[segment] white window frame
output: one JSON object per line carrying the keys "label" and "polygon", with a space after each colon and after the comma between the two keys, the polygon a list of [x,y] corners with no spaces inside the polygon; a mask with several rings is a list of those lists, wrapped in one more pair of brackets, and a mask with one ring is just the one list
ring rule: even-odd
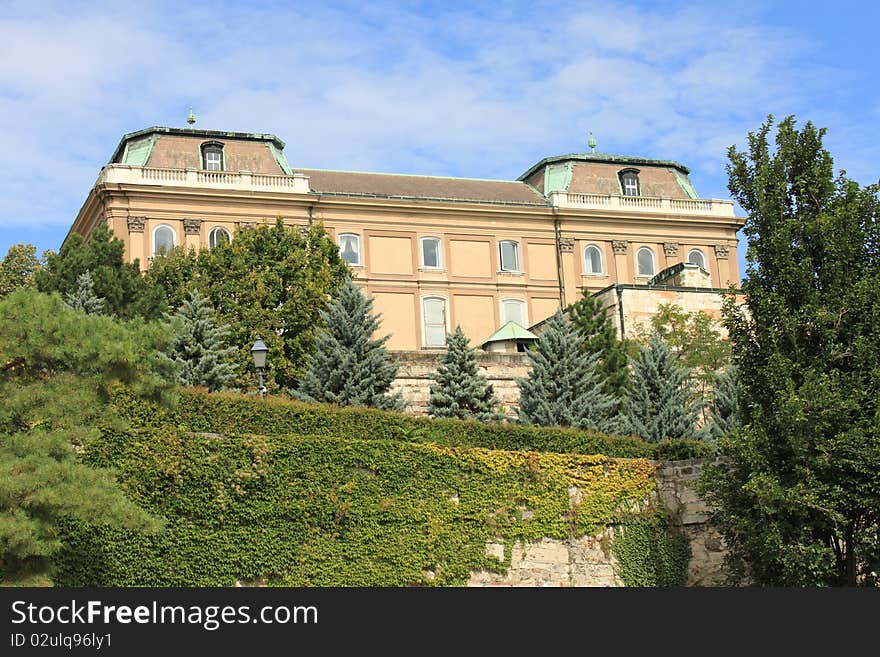
{"label": "white window frame", "polygon": [[[693,264],[697,264],[703,268],[703,269],[708,271],[708,262],[705,254],[699,248],[695,248],[688,251],[687,262]],[[692,263],[691,259],[691,255],[695,253],[699,254],[703,264],[696,263]]]}
{"label": "white window frame", "polygon": [[[602,250],[597,244],[587,244],[583,250],[583,259],[584,273],[587,275],[605,275],[604,259]],[[587,254],[590,249],[595,249],[599,257],[599,271],[588,271],[588,259]]]}
{"label": "white window frame", "polygon": [[[639,172],[635,170],[629,169],[620,172],[619,176],[622,194],[625,196],[640,196],[640,187]],[[632,190],[633,193],[628,193],[628,190]]]}
{"label": "white window frame", "polygon": [[217,246],[216,241],[216,235],[220,232],[225,233],[228,241],[227,243],[231,243],[232,239],[232,235],[230,231],[222,226],[217,226],[212,228],[209,232],[209,236],[208,240],[209,244],[209,248],[214,248]]}
{"label": "white window frame", "polygon": [[528,328],[529,323],[528,312],[528,305],[525,299],[514,297],[507,297],[499,299],[499,315],[501,319],[500,326],[504,326],[507,322],[511,320],[506,317],[505,310],[505,302],[516,302],[522,307],[522,318],[523,324],[520,325],[524,328]]}
{"label": "white window frame", "polygon": [[[450,324],[449,301],[448,297],[440,294],[428,294],[420,297],[420,320],[422,332],[422,343],[425,348],[442,348],[446,346],[446,337],[450,332]],[[445,329],[443,343],[439,345],[429,345],[427,337],[428,333],[428,329],[426,321],[425,305],[428,300],[438,300],[443,301]]]}
{"label": "white window frame", "polygon": [[[223,144],[218,142],[207,142],[202,144],[201,148],[202,166],[205,171],[225,171],[224,151]],[[216,164],[218,168],[214,168],[208,164]],[[217,159],[215,161],[213,157],[215,154]],[[208,156],[212,156],[210,161]]]}
{"label": "white window frame", "polygon": [[343,245],[342,242],[343,237],[354,237],[357,251],[357,262],[352,263],[342,259],[351,266],[363,266],[363,256],[361,236],[359,234],[346,232],[348,233],[340,233],[338,236],[338,242],[340,258],[342,258]]}
{"label": "white window frame", "polygon": [[[505,272],[522,273],[521,264],[521,250],[519,241],[506,239],[498,241],[499,255],[499,270]],[[516,268],[505,268],[505,265],[503,255],[503,246],[506,242],[515,246],[515,250]]]}
{"label": "white window frame", "polygon": [[176,232],[172,226],[163,223],[158,225],[153,228],[151,236],[152,238],[152,245],[151,256],[157,256],[156,238],[156,234],[163,228],[167,228],[171,232],[172,238],[172,243],[171,248],[177,247],[177,236]]}
{"label": "white window frame", "polygon": [[[636,252],[636,277],[642,277],[649,278],[656,275],[657,269],[656,258],[653,251],[650,247],[642,246]],[[651,266],[652,272],[648,274],[642,274],[639,260],[639,256],[642,252],[646,252],[650,254],[651,258]]]}
{"label": "white window frame", "polygon": [[[426,236],[419,239],[420,262],[420,266],[425,269],[439,270],[443,269],[442,239],[434,236]],[[435,266],[427,265],[425,262],[424,244],[429,241],[433,241],[437,243],[437,263]]]}

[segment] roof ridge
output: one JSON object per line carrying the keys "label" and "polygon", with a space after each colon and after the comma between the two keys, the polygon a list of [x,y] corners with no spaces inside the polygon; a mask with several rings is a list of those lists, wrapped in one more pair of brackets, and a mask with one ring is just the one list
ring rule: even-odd
{"label": "roof ridge", "polygon": [[316,171],[332,173],[340,173],[370,175],[378,175],[404,177],[445,179],[452,180],[467,180],[479,182],[496,182],[530,186],[522,180],[512,180],[455,176],[449,176],[418,174],[379,172],[330,169],[325,169],[306,167],[294,167],[291,168],[296,171]]}

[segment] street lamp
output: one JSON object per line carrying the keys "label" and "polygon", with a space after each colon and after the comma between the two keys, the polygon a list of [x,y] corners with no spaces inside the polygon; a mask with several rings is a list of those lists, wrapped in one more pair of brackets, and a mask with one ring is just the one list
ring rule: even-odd
{"label": "street lamp", "polygon": [[263,372],[266,366],[267,355],[269,350],[259,335],[251,350],[253,361],[259,377],[259,393],[262,399],[266,390],[263,379]]}

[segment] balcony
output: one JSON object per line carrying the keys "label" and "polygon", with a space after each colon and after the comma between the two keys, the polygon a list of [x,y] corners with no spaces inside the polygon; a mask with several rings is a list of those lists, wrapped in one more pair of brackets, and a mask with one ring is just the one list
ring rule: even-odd
{"label": "balcony", "polygon": [[127,184],[236,190],[247,191],[281,192],[305,194],[310,192],[308,177],[302,174],[282,175],[252,173],[248,171],[212,171],[193,169],[151,168],[120,164],[110,164],[103,167],[95,184]]}
{"label": "balcony", "polygon": [[717,199],[675,199],[671,198],[570,193],[556,190],[549,195],[552,206],[563,208],[633,212],[642,214],[647,213],[710,216],[714,217],[735,218],[733,201]]}

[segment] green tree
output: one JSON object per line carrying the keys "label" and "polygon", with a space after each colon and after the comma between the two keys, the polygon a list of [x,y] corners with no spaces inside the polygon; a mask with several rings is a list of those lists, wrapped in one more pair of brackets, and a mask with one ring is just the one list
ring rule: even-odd
{"label": "green tree", "polygon": [[29,244],[17,244],[11,246],[4,258],[0,263],[0,299],[15,290],[23,288],[33,288],[36,284],[34,279],[36,272],[41,268],[41,263],[36,254],[36,246]]}
{"label": "green tree", "polygon": [[531,350],[527,354],[532,366],[527,378],[517,380],[520,391],[520,421],[526,424],[569,426],[603,431],[610,428],[615,401],[611,396],[603,392],[605,383],[598,368],[599,353],[587,354],[581,349],[576,329],[559,309],[547,322],[546,326]]}
{"label": "green tree", "polygon": [[624,395],[629,383],[629,362],[627,341],[618,340],[617,331],[607,313],[607,308],[601,300],[591,295],[588,290],[584,289],[580,300],[570,307],[569,315],[581,340],[583,350],[589,354],[598,354],[599,358],[597,366],[605,383],[604,391],[618,399]]}
{"label": "green tree", "polygon": [[141,275],[138,261],[127,263],[124,259],[124,243],[113,236],[108,227],[102,223],[91,235],[87,244],[79,233],[69,235],[59,252],[47,254],[46,266],[37,271],[35,277],[38,288],[44,292],[57,292],[65,297],[77,291],[79,276],[88,271],[93,279],[95,293],[104,299],[108,313],[124,319],[135,317],[158,318],[162,315],[163,305],[155,290],[148,286]]}
{"label": "green tree", "polygon": [[639,436],[648,441],[654,442],[669,439],[694,438],[697,415],[691,387],[688,380],[689,370],[679,365],[663,339],[655,334],[640,350],[638,358],[634,363],[631,387],[623,402],[618,423],[618,430],[623,433]]}
{"label": "green tree", "polygon": [[94,288],[94,284],[90,274],[87,270],[77,278],[77,287],[72,293],[67,295],[65,299],[66,304],[73,309],[78,310],[89,315],[97,315],[104,314],[105,307],[105,303],[103,298],[96,295]]}
{"label": "green tree", "polygon": [[217,324],[214,310],[209,301],[196,290],[192,290],[181,305],[175,317],[179,328],[166,354],[179,367],[177,379],[182,386],[205,386],[210,391],[220,390],[236,377],[236,366],[228,361],[237,350],[233,347],[227,347],[225,342],[229,332],[228,326]]}
{"label": "green tree", "polygon": [[386,409],[403,409],[404,402],[399,393],[387,395],[398,368],[384,346],[389,337],[373,338],[380,325],[380,316],[371,315],[373,301],[360,291],[354,281],[348,280],[326,311],[322,311],[321,316],[324,327],[316,338],[316,350],[309,360],[309,368],[294,396],[304,401],[333,403],[341,405],[360,405]]}
{"label": "green tree", "polygon": [[726,370],[715,375],[712,388],[712,400],[709,410],[708,422],[702,427],[702,433],[709,441],[716,442],[722,437],[730,434],[741,426],[740,399],[738,377],[735,366],[729,366]]}
{"label": "green tree", "polygon": [[181,307],[188,297],[190,291],[198,287],[199,277],[198,265],[199,253],[195,248],[189,247],[177,246],[168,251],[157,254],[152,259],[144,277],[147,287],[162,298],[162,306],[172,311]]}
{"label": "green tree", "polygon": [[458,325],[455,331],[447,336],[447,349],[434,376],[436,382],[431,385],[428,412],[435,417],[467,419],[476,419],[484,421],[499,421],[501,417],[497,410],[499,403],[492,386],[484,376],[477,371],[476,350],[469,346],[469,340]]}
{"label": "green tree", "polygon": [[155,351],[165,338],[161,327],[138,321],[127,325],[105,316],[87,315],[67,307],[58,295],[46,295],[30,290],[18,290],[0,301],[0,428],[0,583],[33,585],[50,583],[53,557],[62,546],[61,522],[69,518],[142,530],[155,530],[159,523],[125,497],[110,472],[81,464],[76,452],[86,452],[103,428],[121,427],[123,423],[106,401],[112,388],[123,383],[140,396],[161,397],[168,387],[163,381],[171,372]]}
{"label": "green tree", "polygon": [[749,241],[743,308],[728,300],[725,310],[735,363],[744,380],[741,404],[743,427],[719,444],[728,465],[706,469],[702,492],[715,510],[712,517],[729,544],[732,572],[761,585],[856,585],[880,566],[880,336],[880,186],[863,186],[834,171],[832,158],[821,142],[825,132],[808,122],[799,130],[792,116],[779,123],[773,148],[769,136],[774,123],[771,116],[757,132],[749,134],[747,152],[729,148],[729,190],[748,216],[744,229]]}
{"label": "green tree", "polygon": [[294,388],[303,375],[318,332],[322,326],[318,320],[329,299],[351,275],[347,266],[339,256],[337,247],[318,222],[305,231],[285,227],[280,218],[275,225],[239,230],[232,241],[200,252],[197,268],[200,290],[209,298],[221,321],[230,326],[229,343],[238,347],[233,361],[239,365],[236,387],[253,388],[253,369],[249,350],[258,334],[264,336],[269,349],[266,387],[270,390]]}

